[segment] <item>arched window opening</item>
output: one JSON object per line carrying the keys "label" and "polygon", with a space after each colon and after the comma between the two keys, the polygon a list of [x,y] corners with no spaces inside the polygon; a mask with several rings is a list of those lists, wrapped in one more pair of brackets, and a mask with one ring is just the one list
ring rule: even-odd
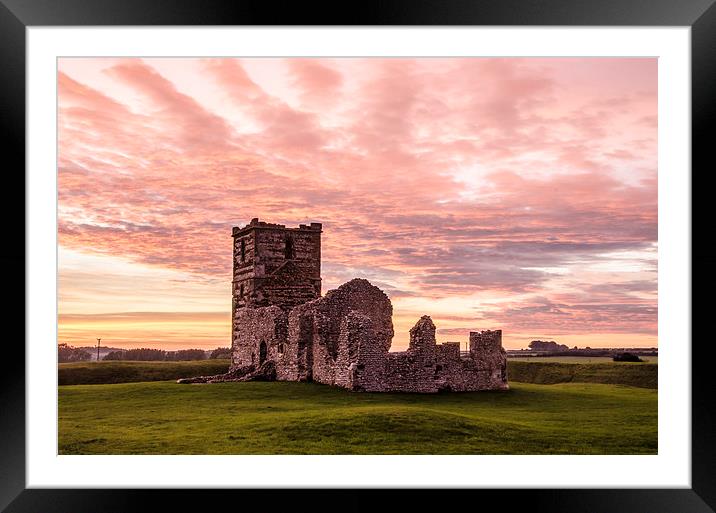
{"label": "arched window opening", "polygon": [[292,238],[287,236],[285,240],[285,259],[289,260],[294,258],[294,247]]}
{"label": "arched window opening", "polygon": [[267,351],[267,347],[265,342],[261,341],[259,348],[259,366],[260,366],[266,361]]}
{"label": "arched window opening", "polygon": [[241,261],[242,263],[245,262],[245,239],[241,239],[240,248]]}

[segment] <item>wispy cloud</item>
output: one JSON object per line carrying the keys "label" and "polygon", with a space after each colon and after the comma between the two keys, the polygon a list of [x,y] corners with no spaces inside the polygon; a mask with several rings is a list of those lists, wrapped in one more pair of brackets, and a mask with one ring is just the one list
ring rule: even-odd
{"label": "wispy cloud", "polygon": [[[579,335],[611,332],[656,337],[656,242],[657,238],[656,139],[656,59],[459,59],[61,59],[59,78],[59,243],[63,248],[82,254],[124,259],[141,267],[173,272],[192,283],[229,283],[231,270],[230,228],[256,217],[291,225],[315,220],[324,223],[324,283],[329,289],[358,274],[378,284],[393,297],[397,320],[429,312],[438,299],[450,307],[439,327],[446,334],[480,322],[481,328],[503,326],[507,335],[537,331]],[[76,314],[87,297],[118,288],[120,277],[66,268],[60,265],[61,295]],[[113,306],[109,293],[103,311],[131,311],[130,293],[124,290]],[[151,308],[165,299],[147,302],[153,288],[134,281],[138,301]],[[228,298],[216,287],[211,305]]]}

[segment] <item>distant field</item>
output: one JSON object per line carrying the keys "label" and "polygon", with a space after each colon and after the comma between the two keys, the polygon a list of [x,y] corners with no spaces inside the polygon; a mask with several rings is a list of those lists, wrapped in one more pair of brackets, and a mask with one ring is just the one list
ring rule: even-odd
{"label": "distant field", "polygon": [[59,386],[59,454],[657,454],[657,391],[616,385],[566,383],[547,386],[512,382],[510,391],[427,395],[354,393],[334,387],[308,383],[278,382],[227,383],[203,385],[179,385],[173,382],[111,384],[105,385]]}
{"label": "distant field", "polygon": [[549,361],[535,361],[523,359],[508,360],[508,380],[527,383],[544,384],[566,383],[570,382],[581,383],[593,383],[626,385],[636,387],[656,389],[658,384],[658,364],[630,363],[618,363],[614,362],[577,364],[571,363],[560,363]]}
{"label": "distant field", "polygon": [[59,364],[58,373],[58,385],[83,384],[104,384],[151,381],[175,380],[182,377],[219,374],[228,371],[229,360],[212,359],[214,360],[182,361],[174,362],[168,361],[146,362],[124,361],[111,361],[64,363]]}
{"label": "distant field", "polygon": [[[577,363],[581,364],[590,363],[613,363],[618,364],[627,363],[629,362],[613,362],[612,357],[591,357],[569,356],[557,356],[553,357],[547,356],[531,356],[527,357],[513,356],[508,355],[508,360],[515,361],[543,362],[562,363]],[[645,363],[658,363],[658,356],[641,356]]]}
{"label": "distant field", "polygon": [[[516,359],[508,361],[508,380],[526,383],[547,384],[571,382],[618,384],[648,388],[657,388],[658,365],[607,362],[601,363],[585,363],[581,365],[559,362],[549,358],[537,362],[535,357],[528,359]],[[58,372],[58,381],[59,385],[106,384],[131,382],[175,380],[182,377],[217,374],[228,371],[229,360],[204,360],[189,362],[90,362],[60,364]]]}

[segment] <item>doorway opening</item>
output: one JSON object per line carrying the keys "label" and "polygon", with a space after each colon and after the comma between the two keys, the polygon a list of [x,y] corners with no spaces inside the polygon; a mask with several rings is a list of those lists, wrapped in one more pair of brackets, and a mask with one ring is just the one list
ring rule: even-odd
{"label": "doorway opening", "polygon": [[266,361],[267,351],[267,347],[265,342],[261,341],[259,348],[259,367]]}

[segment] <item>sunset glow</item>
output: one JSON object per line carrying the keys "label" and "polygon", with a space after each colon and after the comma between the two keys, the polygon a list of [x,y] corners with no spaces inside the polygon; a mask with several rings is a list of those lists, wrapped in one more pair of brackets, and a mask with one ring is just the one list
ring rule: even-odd
{"label": "sunset glow", "polygon": [[232,226],[243,226],[253,218],[294,226],[315,221],[323,224],[322,263],[323,293],[355,277],[366,278],[386,292],[394,305],[394,351],[407,347],[408,330],[421,315],[430,315],[438,327],[437,341],[466,341],[469,330],[502,329],[505,348],[523,348],[533,339],[554,340],[572,347],[657,347],[657,60],[643,58],[261,59],[59,59],[58,89],[59,101],[58,237],[59,243],[59,342],[91,346],[101,336],[103,345],[119,347],[208,348],[230,345]]}

